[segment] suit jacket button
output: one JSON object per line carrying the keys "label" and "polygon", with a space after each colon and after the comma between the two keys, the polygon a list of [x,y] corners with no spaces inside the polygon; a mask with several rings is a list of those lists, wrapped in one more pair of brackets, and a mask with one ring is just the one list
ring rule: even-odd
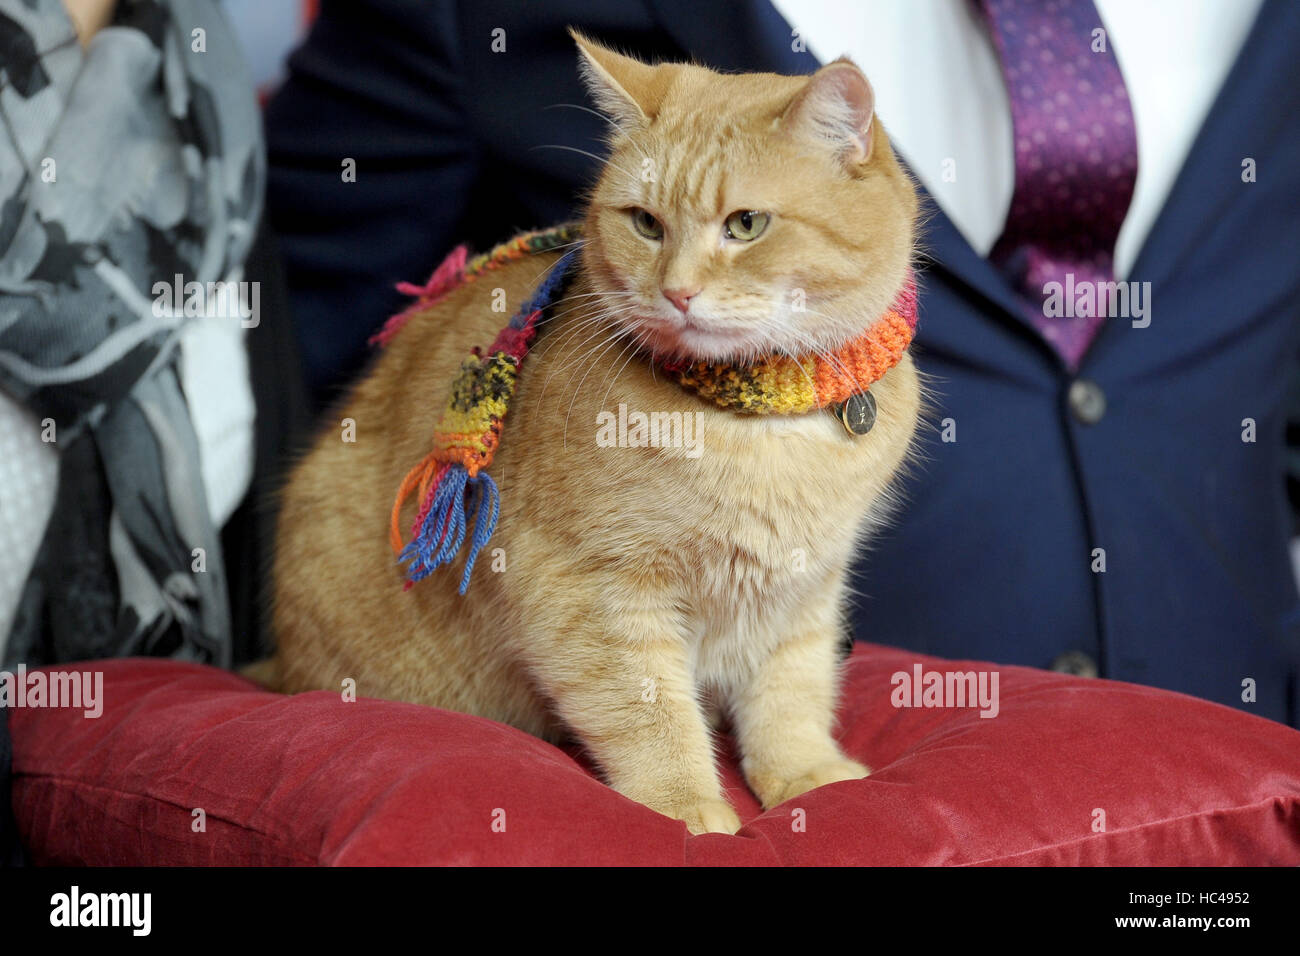
{"label": "suit jacket button", "polygon": [[1051,671],[1083,677],[1096,678],[1099,674],[1096,662],[1088,655],[1082,652],[1073,650],[1062,653],[1054,659],[1050,666]]}
{"label": "suit jacket button", "polygon": [[1077,420],[1086,425],[1093,425],[1101,420],[1106,410],[1106,398],[1104,392],[1096,383],[1086,379],[1077,379],[1071,384],[1068,394],[1068,402],[1071,410]]}

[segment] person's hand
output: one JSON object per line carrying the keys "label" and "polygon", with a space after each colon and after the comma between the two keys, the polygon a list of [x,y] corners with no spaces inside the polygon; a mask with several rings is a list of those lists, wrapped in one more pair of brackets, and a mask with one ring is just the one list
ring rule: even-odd
{"label": "person's hand", "polygon": [[75,29],[82,47],[87,46],[91,37],[111,21],[117,0],[62,0]]}

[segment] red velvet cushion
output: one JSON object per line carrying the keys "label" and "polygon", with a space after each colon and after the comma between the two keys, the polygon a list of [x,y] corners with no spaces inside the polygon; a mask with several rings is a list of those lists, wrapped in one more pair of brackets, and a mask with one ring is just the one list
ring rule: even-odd
{"label": "red velvet cushion", "polygon": [[[918,663],[935,670],[986,669],[860,644],[849,662],[840,735],[847,752],[877,768],[869,779],[833,784],[761,814],[725,749],[725,785],[746,825],[738,835],[688,836],[683,825],[631,802],[605,786],[569,754],[495,722],[413,705],[372,700],[345,703],[332,691],[278,697],[220,670],[159,660],[103,661],[104,681],[104,716],[86,720],[79,710],[12,709],[16,814],[27,846],[39,864],[76,864],[1300,864],[1300,733],[1278,724],[1196,699],[1136,686],[1002,666],[999,714],[990,720],[969,709],[899,709],[891,704],[891,675]],[[205,811],[206,832],[194,832],[194,808]],[[1098,810],[1105,812],[1105,832],[1093,832]]]}

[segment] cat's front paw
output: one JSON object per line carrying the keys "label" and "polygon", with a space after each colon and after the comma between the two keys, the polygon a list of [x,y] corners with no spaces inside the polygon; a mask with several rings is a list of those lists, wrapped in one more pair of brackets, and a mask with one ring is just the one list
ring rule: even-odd
{"label": "cat's front paw", "polygon": [[691,835],[699,835],[705,833],[721,833],[734,834],[742,825],[740,819],[725,799],[709,798],[701,798],[693,800],[674,802],[652,800],[643,802],[652,809],[667,816],[684,821]]}
{"label": "cat's front paw", "polygon": [[640,803],[661,814],[683,821],[692,835],[707,833],[722,833],[733,834],[743,826],[738,816],[720,792],[715,794],[697,789],[676,788],[667,792],[661,787],[647,788],[615,787],[625,796]]}
{"label": "cat's front paw", "polygon": [[831,783],[864,778],[870,774],[870,768],[856,761],[842,757],[819,763],[809,768],[785,775],[756,774],[750,782],[766,810],[806,792]]}
{"label": "cat's front paw", "polygon": [[683,806],[670,809],[667,814],[685,822],[690,833],[694,835],[705,833],[718,833],[735,834],[742,825],[740,818],[725,800],[717,799],[706,799]]}

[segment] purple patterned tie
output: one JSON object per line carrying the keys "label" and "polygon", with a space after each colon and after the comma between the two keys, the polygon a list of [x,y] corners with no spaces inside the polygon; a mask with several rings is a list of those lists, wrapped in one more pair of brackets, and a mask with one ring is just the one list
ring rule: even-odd
{"label": "purple patterned tie", "polygon": [[[1113,281],[1113,248],[1132,196],[1137,170],[1136,136],[1129,97],[1107,35],[1103,52],[1094,52],[1096,30],[1104,28],[1092,0],[978,0],[988,19],[1010,98],[1015,142],[1015,187],[1004,230],[989,257],[1008,274],[1025,300],[1029,318],[1073,372],[1099,330],[1109,307],[1099,283]],[[1062,317],[1048,317],[1046,284],[1059,282],[1065,294],[1092,285],[1097,307],[1082,317],[1072,306]]]}

